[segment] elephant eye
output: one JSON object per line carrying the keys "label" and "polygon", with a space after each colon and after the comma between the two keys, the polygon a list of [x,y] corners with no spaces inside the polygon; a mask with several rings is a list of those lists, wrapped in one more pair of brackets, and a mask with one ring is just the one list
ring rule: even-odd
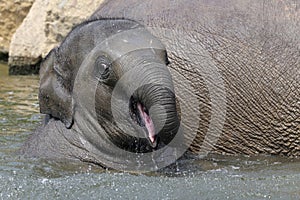
{"label": "elephant eye", "polygon": [[111,67],[111,63],[108,58],[104,57],[99,57],[96,61],[95,71],[96,77],[100,80],[104,80],[108,79],[109,75],[110,75]]}

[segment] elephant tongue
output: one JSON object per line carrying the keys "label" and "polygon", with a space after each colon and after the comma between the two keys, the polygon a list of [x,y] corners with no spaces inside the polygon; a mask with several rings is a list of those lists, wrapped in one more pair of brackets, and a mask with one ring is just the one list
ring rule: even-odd
{"label": "elephant tongue", "polygon": [[144,111],[144,107],[139,103],[137,104],[138,108],[138,109],[140,113],[141,117],[143,120],[145,124],[145,126],[148,132],[148,136],[151,142],[154,143],[155,143],[155,130],[153,122],[149,115]]}

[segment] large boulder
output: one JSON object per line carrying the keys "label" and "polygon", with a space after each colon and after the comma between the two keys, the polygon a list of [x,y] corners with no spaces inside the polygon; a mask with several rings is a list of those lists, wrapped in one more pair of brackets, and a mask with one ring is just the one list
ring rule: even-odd
{"label": "large boulder", "polygon": [[9,51],[9,45],[13,34],[16,30],[17,28],[22,22],[28,13],[34,1],[35,0],[7,0],[3,1],[0,1],[0,60],[6,59],[7,56]]}
{"label": "large boulder", "polygon": [[35,0],[27,16],[19,28],[18,28],[13,36],[10,46],[9,53],[9,58],[10,74],[28,74],[37,73],[39,69],[39,63],[44,56],[54,47],[59,44],[71,29],[75,25],[86,19],[96,10],[103,0],[88,0],[84,1],[72,0],[53,0],[49,1],[45,0]]}

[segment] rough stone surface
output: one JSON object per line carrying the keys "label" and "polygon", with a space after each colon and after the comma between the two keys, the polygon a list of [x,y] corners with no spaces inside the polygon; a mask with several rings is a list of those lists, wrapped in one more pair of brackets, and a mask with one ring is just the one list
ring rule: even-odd
{"label": "rough stone surface", "polygon": [[16,30],[17,28],[22,22],[28,13],[34,1],[35,0],[0,0],[0,60],[2,60],[6,58],[9,51],[9,45],[13,34]]}
{"label": "rough stone surface", "polygon": [[37,73],[40,60],[47,55],[48,52],[54,47],[58,45],[71,29],[75,25],[86,19],[96,10],[103,0],[88,0],[84,1],[72,0],[35,0],[27,16],[21,25],[14,34],[10,45],[9,54],[9,58],[10,74],[20,74]]}

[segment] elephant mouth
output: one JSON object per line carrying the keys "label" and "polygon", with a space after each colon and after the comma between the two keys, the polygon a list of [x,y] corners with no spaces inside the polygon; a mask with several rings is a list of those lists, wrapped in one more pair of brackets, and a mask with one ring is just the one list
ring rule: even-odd
{"label": "elephant mouth", "polygon": [[136,123],[141,127],[142,127],[146,130],[147,134],[146,136],[149,141],[152,148],[156,148],[157,144],[157,136],[155,132],[155,129],[154,124],[149,114],[149,110],[140,102],[135,99],[136,98],[131,97],[130,100],[129,110],[132,120]]}

